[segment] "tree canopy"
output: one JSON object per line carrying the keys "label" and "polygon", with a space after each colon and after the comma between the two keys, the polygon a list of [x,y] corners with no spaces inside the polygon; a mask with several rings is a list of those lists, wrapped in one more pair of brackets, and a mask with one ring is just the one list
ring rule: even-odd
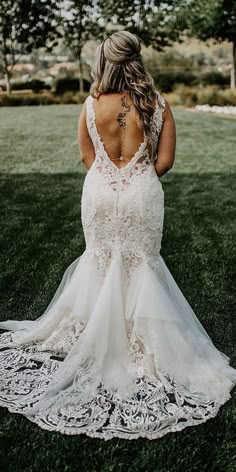
{"label": "tree canopy", "polygon": [[232,43],[232,60],[231,83],[231,87],[234,88],[236,80],[236,2],[231,0],[176,0],[174,14],[171,21],[179,24],[180,29],[187,32],[187,33],[204,41],[211,39],[221,42],[222,41],[227,41]]}
{"label": "tree canopy", "polygon": [[30,0],[1,0],[0,5],[0,69],[5,75],[8,91],[10,91],[10,78],[12,70],[22,54],[47,45],[52,49],[55,45],[57,39],[60,34],[57,28],[57,0]]}

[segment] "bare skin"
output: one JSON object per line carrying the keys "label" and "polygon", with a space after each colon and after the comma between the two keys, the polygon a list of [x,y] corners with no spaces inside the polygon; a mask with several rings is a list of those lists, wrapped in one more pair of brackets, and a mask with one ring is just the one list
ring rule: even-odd
{"label": "bare skin", "polygon": [[[121,97],[126,95],[128,104],[132,103],[128,95],[123,92],[119,93],[105,94],[101,96],[93,101],[93,106],[96,116],[96,125],[108,155],[113,161],[118,168],[124,167],[133,156],[143,141],[144,137],[143,129],[141,129],[137,113],[133,105],[130,111],[126,116],[125,142],[124,139],[124,130],[120,125],[117,118],[122,109],[121,102]],[[170,170],[173,165],[175,156],[176,136],[174,119],[168,103],[166,101],[166,109],[163,114],[163,126],[159,141],[158,150],[158,159],[155,163],[155,169],[158,176],[160,177]],[[80,116],[78,124],[78,142],[80,153],[80,157],[86,168],[89,170],[95,158],[95,153],[93,145],[86,126],[86,109],[84,103]],[[122,153],[124,160],[120,161],[119,158]]]}
{"label": "bare skin", "polygon": [[165,111],[163,115],[163,125],[159,141],[157,153],[158,158],[155,164],[155,170],[159,178],[171,169],[173,165],[175,157],[176,141],[176,129],[174,120],[172,112],[168,103],[165,100],[166,104]]}

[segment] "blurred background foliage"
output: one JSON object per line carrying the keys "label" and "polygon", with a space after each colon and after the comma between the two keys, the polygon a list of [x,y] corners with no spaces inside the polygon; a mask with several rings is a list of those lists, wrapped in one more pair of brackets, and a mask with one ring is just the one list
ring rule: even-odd
{"label": "blurred background foliage", "polygon": [[78,0],[36,0],[1,0],[0,7],[0,105],[29,105],[59,103],[82,103],[88,94],[92,80],[91,73],[97,44],[108,35],[117,30],[125,29],[137,34],[142,40],[142,54],[146,65],[153,76],[156,86],[166,97],[172,105],[191,106],[207,103],[211,105],[236,105],[235,71],[236,67],[236,2],[232,0],[168,0],[164,2],[153,0],[118,1],[104,0],[88,1]]}

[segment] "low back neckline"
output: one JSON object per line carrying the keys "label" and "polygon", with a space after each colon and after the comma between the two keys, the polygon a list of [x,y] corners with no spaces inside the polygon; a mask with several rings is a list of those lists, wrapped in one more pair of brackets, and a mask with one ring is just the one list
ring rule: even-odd
{"label": "low back neckline", "polygon": [[108,152],[106,151],[104,143],[99,133],[98,132],[96,124],[96,115],[93,104],[93,98],[90,94],[89,98],[91,103],[91,110],[93,117],[94,129],[96,133],[96,135],[97,141],[100,146],[100,150],[104,156],[118,172],[122,172],[125,169],[129,168],[132,163],[140,158],[145,147],[147,143],[147,135],[145,131],[144,132],[144,138],[136,152],[125,166],[119,167],[115,164],[114,163],[109,156]]}

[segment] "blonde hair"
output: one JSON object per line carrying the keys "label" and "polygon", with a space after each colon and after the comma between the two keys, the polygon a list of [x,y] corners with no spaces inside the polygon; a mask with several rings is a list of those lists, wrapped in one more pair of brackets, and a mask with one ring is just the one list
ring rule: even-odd
{"label": "blonde hair", "polygon": [[150,129],[150,119],[154,112],[155,104],[156,92],[153,79],[145,67],[140,53],[141,49],[141,40],[135,35],[127,31],[120,31],[114,33],[99,44],[96,50],[96,58],[92,73],[94,80],[90,89],[90,93],[93,97],[97,97],[101,94],[124,91],[128,93],[138,113],[142,129],[148,132]]}

